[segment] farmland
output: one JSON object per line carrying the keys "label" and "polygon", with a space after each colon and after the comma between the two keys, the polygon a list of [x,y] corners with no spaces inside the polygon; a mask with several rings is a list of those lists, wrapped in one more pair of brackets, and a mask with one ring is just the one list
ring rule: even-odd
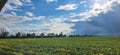
{"label": "farmland", "polygon": [[120,37],[65,37],[63,38],[18,38],[8,39],[10,38],[6,39],[0,39],[0,55],[120,55]]}

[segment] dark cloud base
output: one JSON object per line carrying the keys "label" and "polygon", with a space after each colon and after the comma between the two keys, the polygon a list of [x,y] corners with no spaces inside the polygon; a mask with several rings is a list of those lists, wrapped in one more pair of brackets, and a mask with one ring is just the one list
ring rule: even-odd
{"label": "dark cloud base", "polygon": [[85,35],[83,34],[96,35],[120,35],[120,5],[119,4],[116,6],[112,7],[113,9],[113,11],[110,11],[104,14],[104,13],[99,14],[99,15],[100,16],[91,18],[91,21],[77,22],[74,27],[71,28],[75,29],[75,31],[71,33],[77,34],[81,34]]}

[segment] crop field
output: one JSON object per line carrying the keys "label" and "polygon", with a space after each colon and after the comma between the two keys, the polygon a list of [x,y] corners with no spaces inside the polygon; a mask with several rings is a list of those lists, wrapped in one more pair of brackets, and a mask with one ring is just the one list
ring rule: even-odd
{"label": "crop field", "polygon": [[6,39],[0,39],[0,55],[120,55],[120,37],[65,37],[63,38],[18,38],[8,39],[10,38]]}

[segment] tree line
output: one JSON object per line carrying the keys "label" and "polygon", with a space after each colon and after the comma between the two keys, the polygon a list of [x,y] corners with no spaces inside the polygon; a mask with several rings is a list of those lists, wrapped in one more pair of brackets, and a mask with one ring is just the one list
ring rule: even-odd
{"label": "tree line", "polygon": [[47,34],[41,33],[38,35],[34,34],[36,33],[31,33],[23,34],[20,32],[18,32],[14,35],[9,35],[10,33],[8,31],[2,30],[0,34],[0,38],[46,38],[59,37],[89,37],[93,35],[67,35],[62,33],[64,32],[58,33],[60,34],[50,33]]}

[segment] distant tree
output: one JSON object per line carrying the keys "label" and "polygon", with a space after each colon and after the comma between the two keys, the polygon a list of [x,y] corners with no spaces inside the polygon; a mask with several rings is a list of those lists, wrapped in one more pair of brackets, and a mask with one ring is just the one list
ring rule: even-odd
{"label": "distant tree", "polygon": [[15,37],[12,33],[9,37],[14,38]]}
{"label": "distant tree", "polygon": [[50,34],[52,35],[50,36],[55,37],[55,34],[53,33]]}
{"label": "distant tree", "polygon": [[35,33],[29,34],[31,33],[27,33],[27,38],[35,38],[36,37]]}
{"label": "distant tree", "polygon": [[65,35],[64,33],[63,37],[67,37],[66,33]]}
{"label": "distant tree", "polygon": [[32,33],[32,37],[35,38],[36,36],[36,34],[34,33]]}
{"label": "distant tree", "polygon": [[59,37],[63,37],[63,33],[62,31],[59,35]]}
{"label": "distant tree", "polygon": [[49,33],[48,32],[47,37],[55,37],[55,34],[53,33]]}
{"label": "distant tree", "polygon": [[28,33],[27,34],[27,38],[33,37],[32,36],[32,35]]}
{"label": "distant tree", "polygon": [[46,37],[50,37],[50,33],[48,33]]}
{"label": "distant tree", "polygon": [[4,29],[2,30],[1,31],[1,36],[4,38],[8,37],[9,32]]}
{"label": "distant tree", "polygon": [[57,34],[55,34],[55,37],[59,37],[59,35]]}
{"label": "distant tree", "polygon": [[41,38],[45,37],[45,35],[46,34],[42,33],[40,35]]}
{"label": "distant tree", "polygon": [[2,36],[6,38],[8,37],[9,32],[6,31],[2,33]]}
{"label": "distant tree", "polygon": [[16,37],[20,38],[21,37],[21,33],[19,31],[17,34],[16,32]]}
{"label": "distant tree", "polygon": [[69,35],[69,37],[74,37],[76,35]]}
{"label": "distant tree", "polygon": [[27,34],[22,34],[22,37],[25,38],[27,37]]}

